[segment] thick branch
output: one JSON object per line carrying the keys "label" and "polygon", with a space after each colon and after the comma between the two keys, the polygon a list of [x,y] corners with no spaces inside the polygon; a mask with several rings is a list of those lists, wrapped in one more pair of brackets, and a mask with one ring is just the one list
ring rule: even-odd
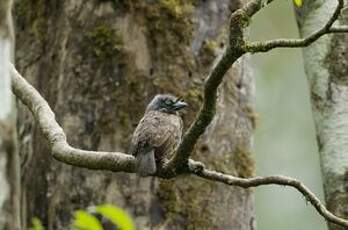
{"label": "thick branch", "polygon": [[67,142],[64,132],[55,119],[55,115],[46,101],[16,70],[14,66],[11,64],[11,69],[12,89],[14,93],[21,102],[29,108],[38,124],[44,136],[49,142],[52,152],[53,157],[58,160],[67,164],[92,169],[108,170],[115,171],[134,172],[135,161],[131,155],[117,152],[105,152],[87,151],[71,147]]}
{"label": "thick branch", "polygon": [[189,172],[197,176],[208,180],[220,182],[232,186],[238,186],[244,188],[256,187],[264,185],[279,185],[288,186],[292,187],[296,189],[312,204],[319,214],[329,221],[336,224],[346,227],[348,227],[348,220],[338,217],[329,211],[327,209],[320,201],[310,189],[306,187],[303,183],[295,179],[289,177],[281,176],[277,176],[257,177],[245,179],[222,173],[211,170],[205,169],[203,165],[199,163],[190,160],[191,167],[188,168]]}
{"label": "thick branch", "polygon": [[342,33],[348,31],[346,26],[340,27],[331,27],[338,18],[344,6],[344,0],[337,0],[338,4],[334,12],[326,24],[321,28],[314,32],[306,38],[298,39],[276,39],[268,41],[262,42],[254,42],[247,44],[245,48],[247,52],[253,53],[262,52],[267,52],[275,48],[293,48],[306,47],[313,43],[321,37],[326,34],[333,33]]}

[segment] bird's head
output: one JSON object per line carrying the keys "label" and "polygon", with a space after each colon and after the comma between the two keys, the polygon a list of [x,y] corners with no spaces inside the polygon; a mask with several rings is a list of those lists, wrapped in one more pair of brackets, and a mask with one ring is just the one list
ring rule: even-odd
{"label": "bird's head", "polygon": [[158,111],[171,114],[175,114],[178,111],[186,107],[187,105],[187,103],[186,103],[180,99],[168,94],[158,94],[160,95],[156,95],[148,105],[146,109],[146,111]]}

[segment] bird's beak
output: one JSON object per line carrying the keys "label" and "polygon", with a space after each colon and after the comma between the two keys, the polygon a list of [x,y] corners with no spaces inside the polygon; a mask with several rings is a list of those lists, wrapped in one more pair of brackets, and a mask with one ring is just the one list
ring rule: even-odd
{"label": "bird's beak", "polygon": [[179,110],[186,107],[188,104],[182,101],[177,101],[173,106],[175,110]]}

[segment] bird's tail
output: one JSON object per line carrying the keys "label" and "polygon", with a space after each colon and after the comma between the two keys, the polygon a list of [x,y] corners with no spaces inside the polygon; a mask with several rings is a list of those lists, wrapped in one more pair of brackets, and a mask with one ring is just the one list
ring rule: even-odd
{"label": "bird's tail", "polygon": [[136,156],[137,168],[137,173],[141,176],[149,176],[155,173],[156,171],[156,164],[154,150],[144,154],[139,154]]}

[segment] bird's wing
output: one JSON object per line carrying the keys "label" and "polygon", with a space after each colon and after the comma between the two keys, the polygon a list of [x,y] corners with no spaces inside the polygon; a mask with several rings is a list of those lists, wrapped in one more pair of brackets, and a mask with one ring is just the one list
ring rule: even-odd
{"label": "bird's wing", "polygon": [[136,129],[133,134],[131,148],[131,154],[135,155],[143,153],[144,154],[159,146],[167,139],[167,135],[161,127],[163,122],[160,115],[154,112],[147,112],[144,116],[140,121]]}
{"label": "bird's wing", "polygon": [[175,150],[179,143],[180,143],[182,131],[182,127],[181,118],[175,115],[166,115],[163,119],[163,124],[161,124],[160,131],[157,135],[158,135],[157,140],[158,138],[158,145],[156,145],[155,153],[157,161],[163,163],[165,159],[168,159]]}
{"label": "bird's wing", "polygon": [[155,148],[156,159],[161,159],[171,152],[173,152],[175,148],[180,141],[182,129],[181,119],[178,117],[157,112],[147,112],[139,123],[133,135],[131,153],[134,155],[141,154],[145,154]]}

